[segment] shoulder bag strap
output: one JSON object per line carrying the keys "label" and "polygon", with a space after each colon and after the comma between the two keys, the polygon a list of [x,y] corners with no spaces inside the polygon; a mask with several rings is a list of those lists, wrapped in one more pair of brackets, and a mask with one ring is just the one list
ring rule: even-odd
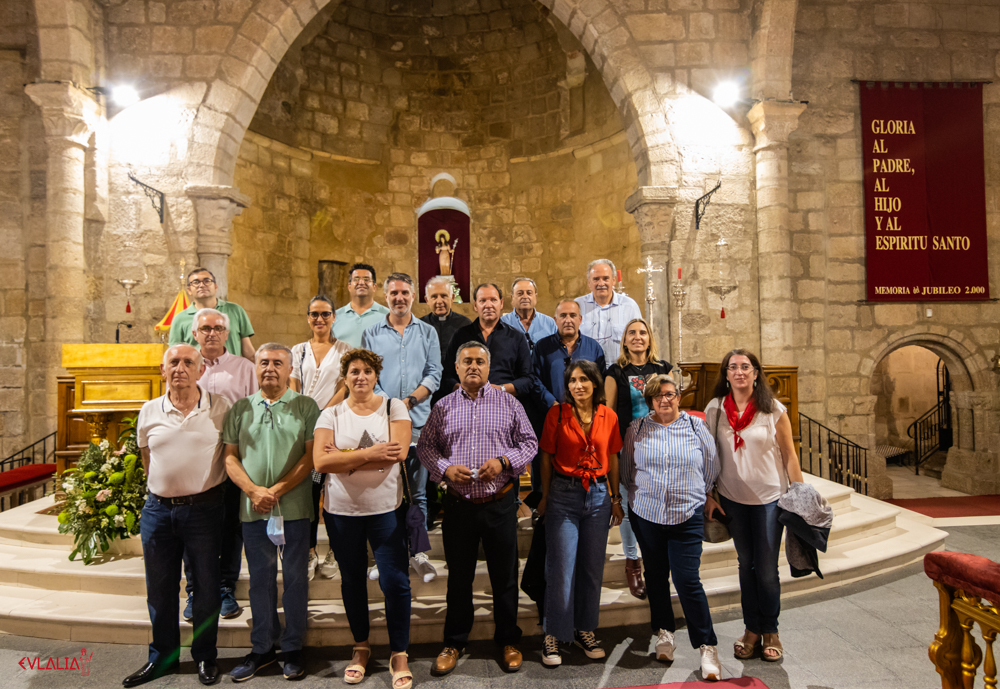
{"label": "shoulder bag strap", "polygon": [[[412,494],[408,480],[408,475],[406,469],[406,464],[405,459],[399,463],[400,473],[404,480],[403,486],[404,490],[404,501],[409,504],[414,504],[412,500]],[[387,398],[386,403],[386,415],[387,427],[389,431],[386,436],[391,440],[391,428],[390,415],[392,398]]]}

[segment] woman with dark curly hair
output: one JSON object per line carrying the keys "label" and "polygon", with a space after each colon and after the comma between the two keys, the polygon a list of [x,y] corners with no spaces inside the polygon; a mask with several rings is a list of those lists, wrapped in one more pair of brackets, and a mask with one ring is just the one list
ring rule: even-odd
{"label": "woman with dark curly hair", "polygon": [[705,506],[705,516],[711,520],[716,509],[731,519],[729,527],[738,556],[738,567],[745,632],[734,644],[734,657],[747,660],[760,652],[765,661],[777,661],[783,656],[783,650],[777,631],[780,606],[780,585],[778,562],[783,526],[778,520],[778,499],[788,490],[789,482],[802,482],[803,478],[793,440],[791,424],[785,407],[775,399],[756,355],[744,349],[734,349],[723,357],[712,401],[705,408],[707,426],[715,437],[721,461],[721,471],[717,483],[721,504],[709,497]]}
{"label": "woman with dark curly hair", "polygon": [[321,412],[315,431],[314,462],[317,470],[327,473],[324,506],[324,518],[330,543],[341,572],[343,603],[355,641],[352,660],[343,674],[347,684],[360,683],[364,678],[370,654],[367,579],[367,547],[370,543],[380,575],[378,580],[384,595],[391,656],[392,689],[409,689],[413,684],[407,660],[411,606],[408,551],[402,481],[398,464],[405,458],[410,439],[411,423],[406,406],[400,399],[389,400],[373,393],[383,363],[381,357],[368,350],[354,348],[341,357],[341,372],[351,393],[346,400]]}

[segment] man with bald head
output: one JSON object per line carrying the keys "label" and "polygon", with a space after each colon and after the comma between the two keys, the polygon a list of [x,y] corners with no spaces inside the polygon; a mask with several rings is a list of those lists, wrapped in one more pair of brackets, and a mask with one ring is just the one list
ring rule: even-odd
{"label": "man with bald head", "polygon": [[169,388],[166,394],[143,404],[137,422],[137,439],[147,477],[148,498],[141,514],[140,527],[146,577],[147,603],[153,632],[146,665],[123,680],[124,687],[135,687],[176,670],[180,645],[178,593],[182,556],[187,555],[193,580],[193,623],[198,632],[191,641],[191,655],[197,664],[199,679],[205,685],[217,681],[216,648],[220,602],[220,553],[226,472],[222,451],[221,432],[230,404],[224,397],[202,390],[197,383],[206,369],[200,352],[188,344],[172,345],[164,354],[161,372]]}

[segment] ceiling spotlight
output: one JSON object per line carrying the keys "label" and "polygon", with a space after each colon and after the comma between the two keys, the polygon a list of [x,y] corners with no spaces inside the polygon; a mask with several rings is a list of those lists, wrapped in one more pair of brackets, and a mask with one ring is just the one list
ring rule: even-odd
{"label": "ceiling spotlight", "polygon": [[729,108],[736,104],[740,97],[740,92],[739,87],[735,82],[727,81],[717,85],[713,93],[713,99],[716,104],[723,108]]}
{"label": "ceiling spotlight", "polygon": [[112,97],[116,105],[123,107],[127,107],[140,101],[140,96],[137,90],[132,85],[120,85],[113,88],[112,93]]}

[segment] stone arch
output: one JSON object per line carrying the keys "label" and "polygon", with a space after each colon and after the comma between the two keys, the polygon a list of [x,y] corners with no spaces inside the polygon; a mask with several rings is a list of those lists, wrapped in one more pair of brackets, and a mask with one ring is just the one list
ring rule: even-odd
{"label": "stone arch", "polygon": [[[270,79],[286,52],[317,14],[339,0],[289,0],[288,5],[278,0],[258,0],[244,21],[221,64],[222,77],[213,80],[195,119],[194,139],[187,181],[198,184],[231,185],[239,147]],[[568,0],[538,0],[577,37],[601,73],[622,118],[636,165],[639,185],[677,185],[676,155],[659,98],[655,95],[653,78],[645,68],[628,30],[622,23],[610,0],[593,0],[580,7]]]}
{"label": "stone arch", "polygon": [[885,338],[869,350],[868,355],[860,364],[859,373],[871,379],[877,364],[891,352],[908,345],[917,345],[932,351],[945,361],[951,376],[954,391],[952,397],[952,423],[956,431],[954,449],[957,453],[970,453],[987,449],[986,433],[995,414],[995,395],[991,391],[995,384],[990,382],[993,377],[988,360],[979,351],[968,346],[967,338],[955,331],[945,334],[914,327]]}
{"label": "stone arch", "polygon": [[751,89],[752,97],[759,100],[775,99],[784,100],[791,99],[792,63],[798,0],[756,0],[751,14],[752,22],[752,32],[750,48],[752,84]]}

